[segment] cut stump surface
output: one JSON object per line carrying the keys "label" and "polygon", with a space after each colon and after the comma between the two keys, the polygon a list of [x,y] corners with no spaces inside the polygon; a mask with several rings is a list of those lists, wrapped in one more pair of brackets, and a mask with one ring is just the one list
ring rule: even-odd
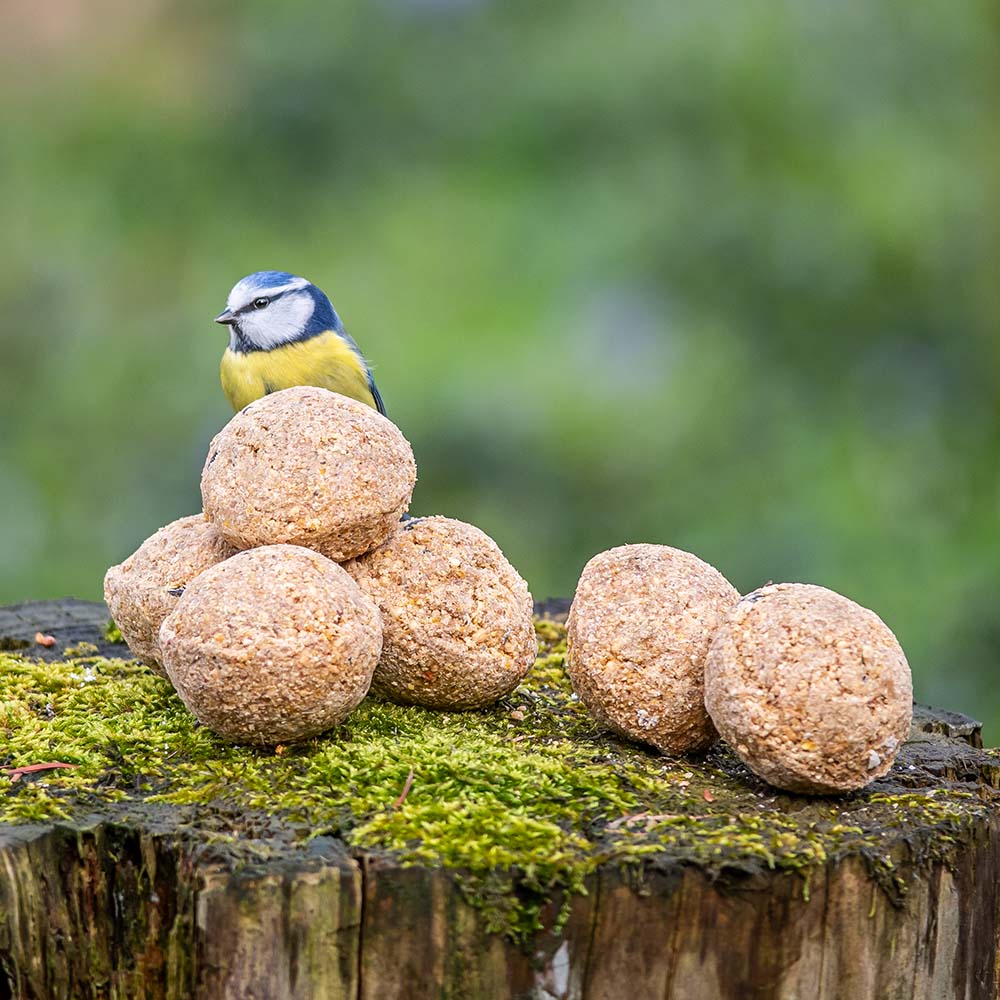
{"label": "cut stump surface", "polygon": [[[584,714],[565,683],[559,606],[541,606],[540,658],[522,688],[486,713],[441,713],[368,701],[341,728],[294,748],[231,748],[192,723],[166,682],[128,659],[128,649],[106,637],[107,610],[100,604],[68,600],[0,609],[0,1000],[178,998],[538,998],[899,1000],[996,997],[1000,925],[1000,757],[982,748],[979,724],[955,713],[917,707],[912,734],[890,773],[861,793],[834,798],[783,795],[761,784],[722,746],[697,760],[663,758],[603,734]],[[69,763],[73,768],[23,770],[37,763]],[[34,642],[37,631],[57,639],[49,648]]]}

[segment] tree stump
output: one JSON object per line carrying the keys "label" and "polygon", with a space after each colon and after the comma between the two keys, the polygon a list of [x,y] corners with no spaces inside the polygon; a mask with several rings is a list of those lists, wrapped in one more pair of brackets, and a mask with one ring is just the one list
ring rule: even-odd
{"label": "tree stump", "polygon": [[[670,760],[618,741],[595,728],[572,697],[562,672],[563,632],[553,620],[540,624],[540,659],[525,685],[489,713],[444,714],[367,702],[345,726],[299,748],[230,748],[191,722],[166,683],[125,658],[128,650],[104,633],[109,618],[103,605],[63,600],[0,608],[0,789],[0,972],[0,1000],[143,998],[278,1000],[425,998],[789,998],[864,1000],[997,997],[1000,936],[1000,757],[982,748],[978,724],[954,713],[918,707],[912,734],[889,775],[861,793],[834,798],[783,795],[755,780],[723,746],[696,760]],[[36,631],[57,639],[50,649],[35,643]]]}

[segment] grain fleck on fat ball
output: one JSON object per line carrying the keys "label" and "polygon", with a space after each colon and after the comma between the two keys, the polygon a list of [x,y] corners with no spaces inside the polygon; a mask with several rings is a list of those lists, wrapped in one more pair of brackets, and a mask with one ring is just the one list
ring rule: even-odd
{"label": "grain fleck on fat ball", "polygon": [[703,702],[705,658],[713,629],[739,598],[738,592],[716,569],[690,553],[663,545],[631,544],[599,553],[584,567],[569,614],[567,668],[575,690],[597,721],[625,738],[652,745],[664,753],[678,754],[703,750],[717,739]]}
{"label": "grain fleck on fat ball", "polygon": [[203,724],[225,738],[238,742],[272,745],[307,739],[344,720],[366,695],[382,644],[381,620],[377,608],[341,567],[312,550],[290,545],[274,545],[243,552],[201,574],[191,583],[161,627],[160,640],[166,671],[186,706]]}
{"label": "grain fleck on fat ball", "polygon": [[321,388],[301,385],[262,397],[237,414],[212,441],[202,474],[201,487],[205,512],[221,533],[239,550],[267,544],[288,543],[310,547],[339,562],[357,556],[380,544],[393,533],[408,506],[417,475],[411,447],[393,423],[365,404]]}
{"label": "grain fleck on fat ball", "polygon": [[436,516],[411,520],[382,547],[344,566],[375,601],[383,614],[385,637],[383,653],[375,674],[372,689],[394,700],[442,709],[469,709],[487,706],[514,689],[532,666],[537,653],[532,600],[526,584],[504,556],[497,544],[478,528],[451,518]]}
{"label": "grain fleck on fat ball", "polygon": [[912,709],[912,681],[906,658],[894,635],[875,613],[826,588],[805,584],[769,585],[744,597],[719,628],[711,644],[706,671],[706,703],[719,732],[754,773],[779,788],[803,793],[836,793],[860,788],[888,771],[910,728]]}
{"label": "grain fleck on fat ball", "polygon": [[174,608],[183,589],[202,571],[232,556],[236,551],[202,515],[198,514],[179,519],[160,529],[123,562],[108,569],[104,581],[104,597],[113,618],[133,654],[160,674],[164,675],[157,634],[163,620]]}

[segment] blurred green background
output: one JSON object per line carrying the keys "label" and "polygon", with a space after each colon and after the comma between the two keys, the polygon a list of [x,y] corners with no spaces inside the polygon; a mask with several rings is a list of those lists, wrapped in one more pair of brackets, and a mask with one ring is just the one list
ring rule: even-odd
{"label": "blurred green background", "polygon": [[1000,12],[991,2],[721,3],[382,0],[378,2],[198,3],[15,0],[0,7],[2,254],[0,273],[0,602],[61,596],[100,597],[102,573],[163,523],[199,508],[198,477],[208,441],[229,416],[216,371],[226,334],[211,322],[237,278],[263,267],[301,272],[326,290],[374,366],[390,414],[413,442],[421,476],[413,508],[471,520],[495,537],[539,597],[571,594],[582,564],[597,551],[627,541],[664,542],[698,552],[745,591],[769,580],[810,580],[839,590],[882,614],[908,650],[920,698],[987,718],[987,740],[1000,740],[1000,407]]}

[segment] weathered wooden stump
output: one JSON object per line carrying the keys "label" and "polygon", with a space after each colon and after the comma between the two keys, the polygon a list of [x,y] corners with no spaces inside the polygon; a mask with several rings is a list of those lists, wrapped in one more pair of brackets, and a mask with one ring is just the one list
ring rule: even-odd
{"label": "weathered wooden stump", "polygon": [[[102,605],[68,601],[0,609],[0,801],[0,998],[268,998],[693,998],[969,998],[997,997],[1000,932],[1000,757],[981,748],[978,724],[958,715],[923,708],[892,772],[863,793],[832,799],[784,796],[756,781],[724,747],[697,761],[663,759],[598,732],[571,697],[563,675],[560,626],[541,624],[542,653],[528,682],[494,711],[457,716],[367,702],[344,727],[301,747],[276,751],[228,747],[192,723],[165,681],[121,657],[128,651],[104,636],[107,614]],[[50,650],[34,643],[36,630],[58,639]],[[24,770],[26,764],[71,763],[75,768]]]}

